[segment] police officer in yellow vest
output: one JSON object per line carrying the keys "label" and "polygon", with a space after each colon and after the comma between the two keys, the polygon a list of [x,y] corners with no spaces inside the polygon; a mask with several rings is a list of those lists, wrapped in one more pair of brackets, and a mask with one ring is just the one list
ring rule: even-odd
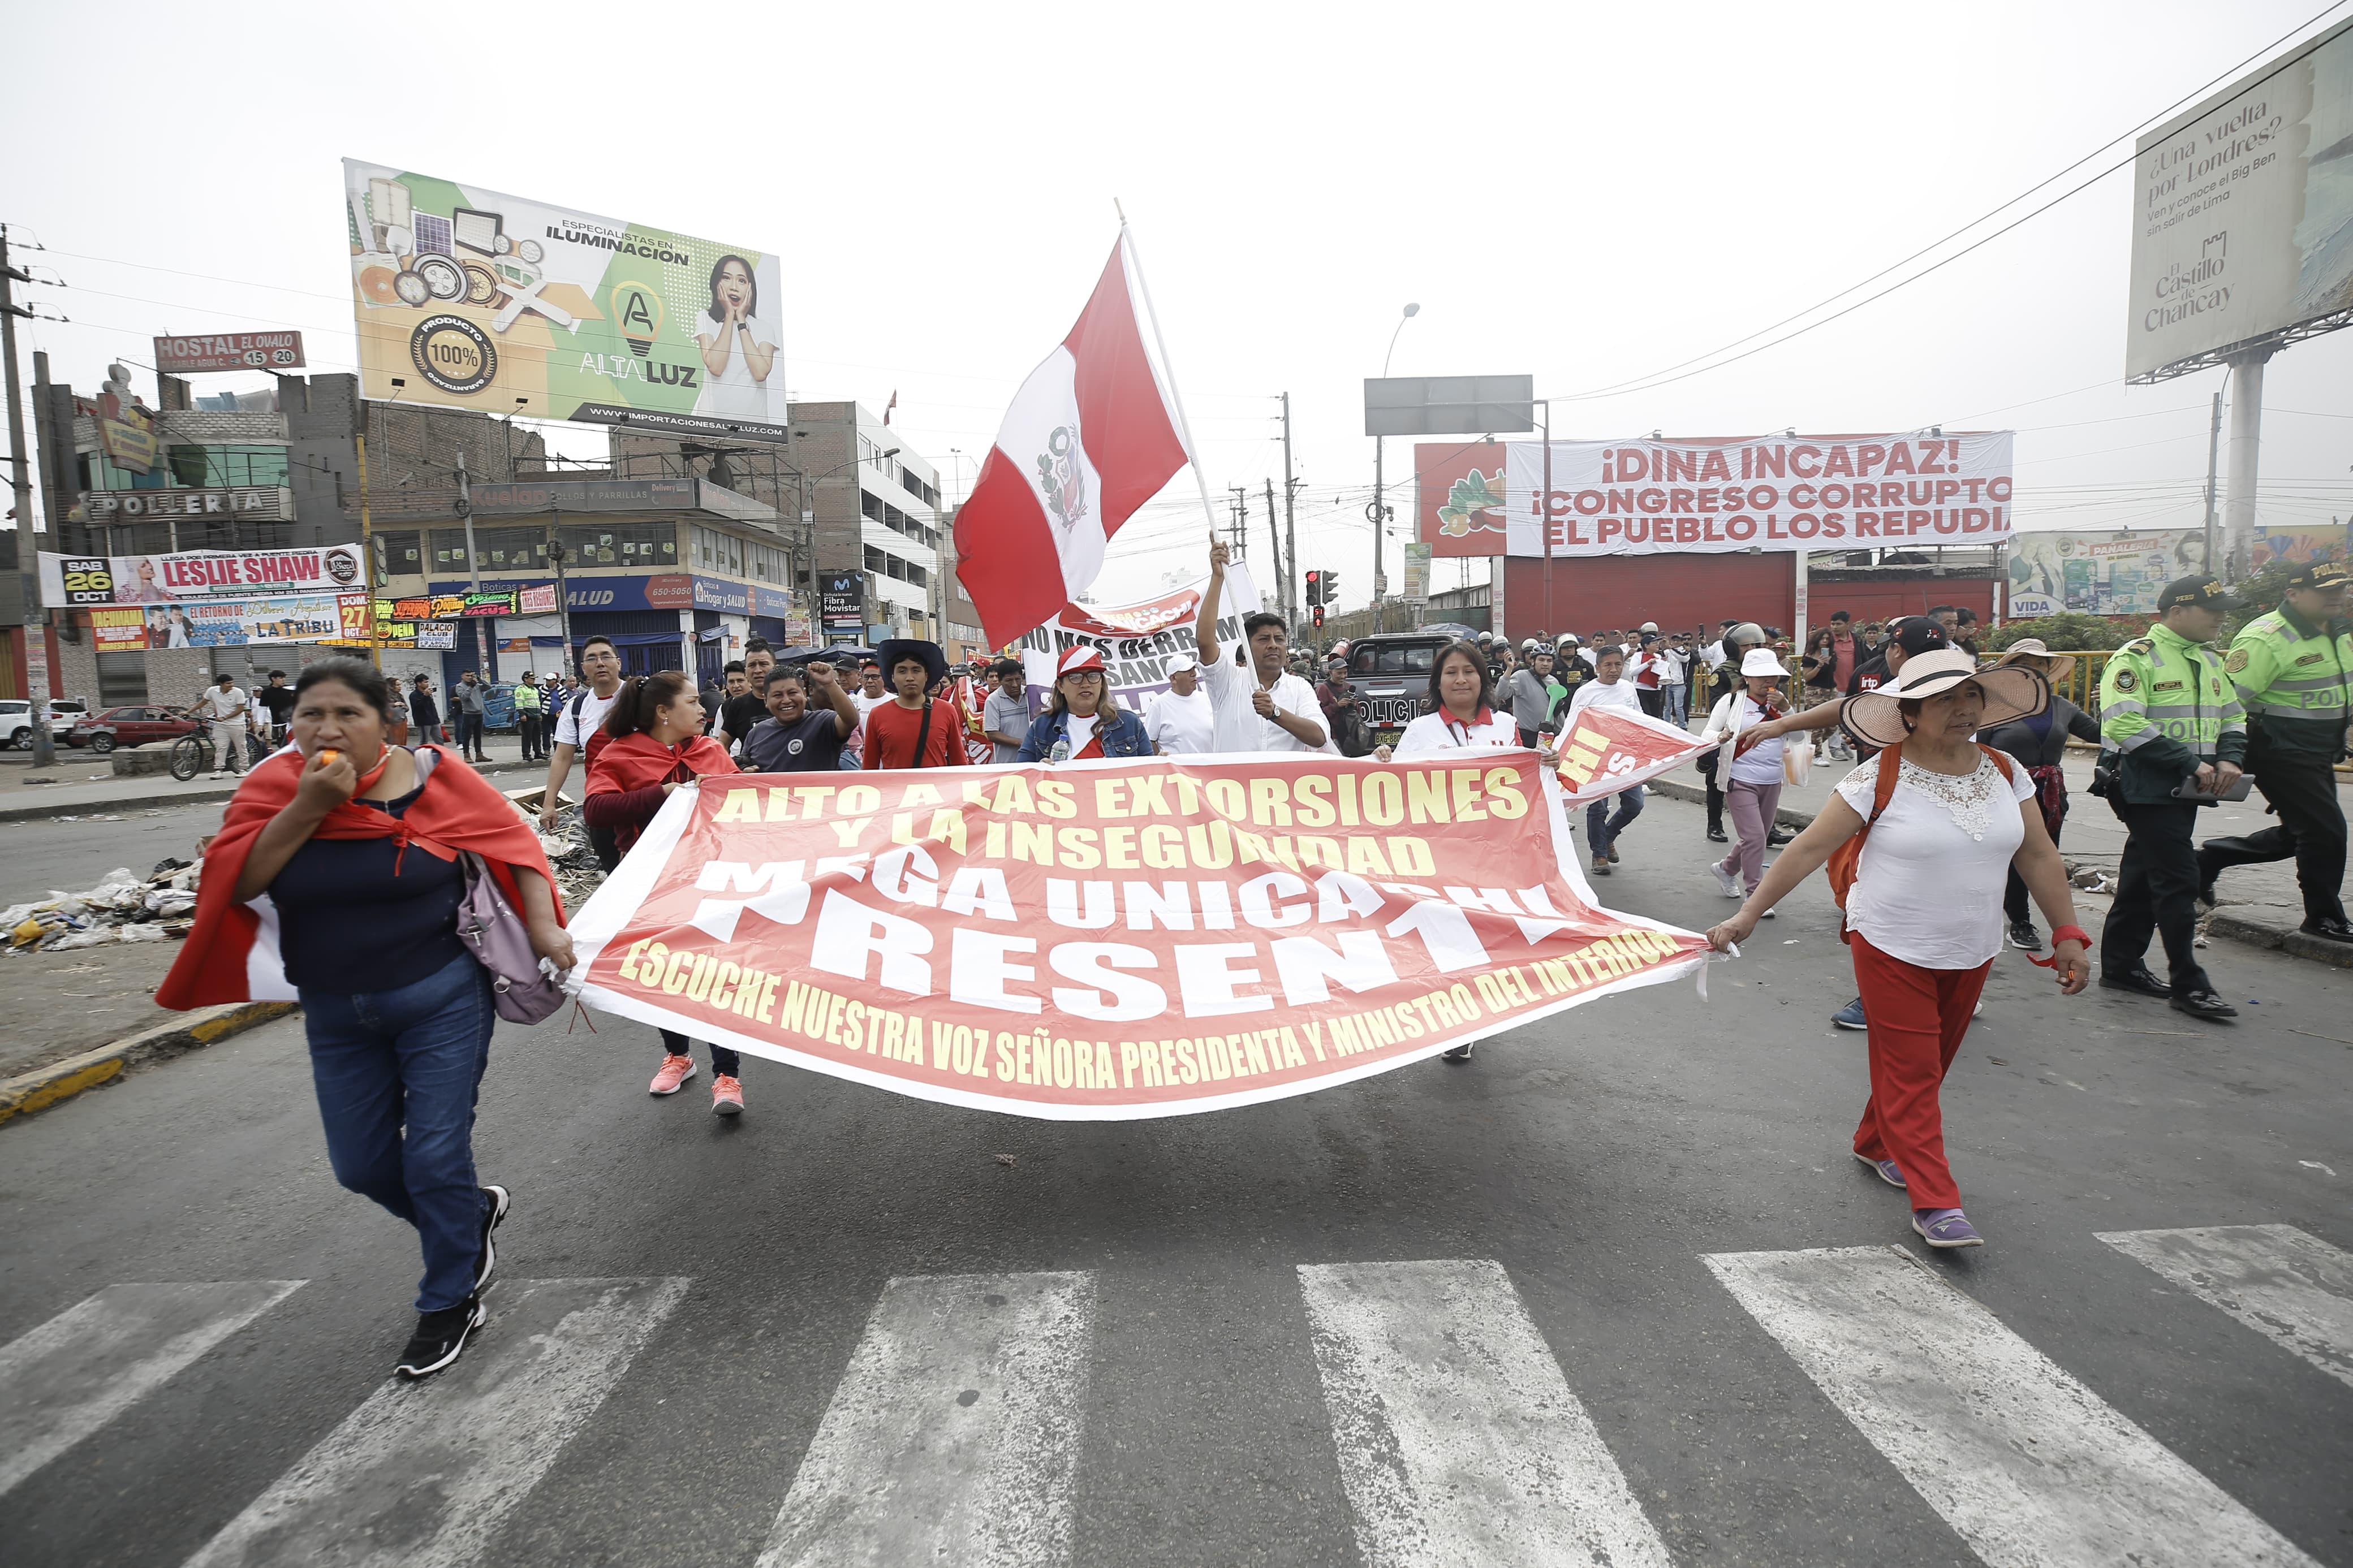
{"label": "police officer in yellow vest", "polygon": [[[2099,945],[2103,987],[2169,998],[2173,1009],[2204,1019],[2233,1019],[2237,1012],[2217,994],[2194,953],[2200,866],[2192,835],[2200,801],[2176,794],[2186,786],[2203,796],[2217,796],[2236,784],[2247,746],[2242,705],[2219,655],[2207,646],[2235,605],[2216,577],[2197,574],[2168,584],[2159,599],[2160,621],[2110,657],[2103,677],[2099,714],[2106,764],[2114,763],[2105,795],[2128,831],[2116,896]],[[2144,960],[2153,931],[2161,934],[2170,970],[2170,984],[2150,973]]]}
{"label": "police officer in yellow vest", "polygon": [[2307,564],[2291,577],[2281,607],[2252,621],[2236,637],[2225,663],[2247,710],[2250,735],[2248,765],[2279,825],[2241,837],[2209,839],[2200,849],[2200,898],[2211,905],[2218,875],[2229,867],[2295,858],[2305,909],[2302,931],[2335,942],[2353,943],[2340,895],[2347,862],[2348,829],[2333,765],[2347,755],[2346,728],[2353,708],[2353,637],[2342,619],[2348,573],[2343,562]]}

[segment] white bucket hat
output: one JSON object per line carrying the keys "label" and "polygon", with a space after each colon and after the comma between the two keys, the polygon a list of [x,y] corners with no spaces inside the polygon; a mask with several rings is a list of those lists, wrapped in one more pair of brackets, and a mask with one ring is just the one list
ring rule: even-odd
{"label": "white bucket hat", "polygon": [[1739,673],[1742,677],[1761,676],[1786,678],[1788,672],[1779,659],[1768,649],[1760,647],[1749,648],[1744,655]]}
{"label": "white bucket hat", "polygon": [[1840,710],[1840,721],[1853,738],[1875,748],[1899,747],[1909,735],[1899,704],[1905,700],[1923,700],[1941,694],[1966,681],[1975,680],[1985,695],[1981,730],[2042,712],[2050,700],[2050,689],[2042,675],[2021,665],[1998,665],[1979,670],[1973,656],[1961,649],[1942,649],[1908,658],[1894,682],[1848,699]]}

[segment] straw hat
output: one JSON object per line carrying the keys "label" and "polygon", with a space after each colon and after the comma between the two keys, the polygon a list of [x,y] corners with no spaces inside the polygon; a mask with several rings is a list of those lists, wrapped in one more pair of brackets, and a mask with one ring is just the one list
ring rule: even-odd
{"label": "straw hat", "polygon": [[2003,652],[1997,663],[1997,668],[2025,657],[2038,658],[2046,661],[2045,678],[2054,689],[2065,683],[2076,662],[2073,655],[2051,653],[2040,638],[2023,638],[2014,643]]}
{"label": "straw hat", "polygon": [[1908,734],[1899,705],[1905,700],[1923,700],[1939,695],[1967,681],[1975,680],[1986,695],[1981,730],[2042,712],[2050,701],[2050,689],[2042,675],[2021,665],[1998,665],[1980,671],[1967,650],[1947,649],[1910,657],[1894,682],[1848,699],[1839,712],[1841,724],[1857,741],[1879,748],[1901,746]]}
{"label": "straw hat", "polygon": [[1743,678],[1754,676],[1785,679],[1788,672],[1780,660],[1770,651],[1763,647],[1753,647],[1745,652],[1739,671]]}

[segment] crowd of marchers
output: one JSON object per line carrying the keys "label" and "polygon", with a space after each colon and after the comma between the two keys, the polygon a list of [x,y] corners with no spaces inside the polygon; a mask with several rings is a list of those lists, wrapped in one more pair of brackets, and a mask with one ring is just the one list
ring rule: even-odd
{"label": "crowd of marchers", "polygon": [[[1430,651],[1420,711],[1377,745],[1338,645],[1318,681],[1279,614],[1249,613],[1232,647],[1218,635],[1228,558],[1214,543],[1189,658],[1140,711],[1114,700],[1102,653],[1085,645],[1062,652],[1037,700],[1016,658],[951,668],[937,645],[903,638],[848,658],[752,647],[711,689],[675,670],[626,679],[614,644],[587,637],[573,671],[535,689],[528,735],[548,762],[541,828],[559,830],[565,786],[586,765],[582,818],[598,862],[617,868],[676,791],[714,775],[1274,752],[1406,757],[1467,750],[1531,748],[1546,760],[1584,710],[1610,707],[1698,736],[1715,884],[1740,908],[1706,935],[1731,952],[1806,878],[1826,869],[1859,991],[1834,1022],[1867,1033],[1869,1089],[1852,1151],[1905,1200],[1912,1228],[1935,1248],[1980,1246],[1945,1154],[1938,1092],[2004,941],[2050,968],[2063,995],[2083,992],[2094,970],[2056,846],[2071,803],[2060,760],[2071,737],[2102,746],[2093,786],[2130,832],[2098,953],[2098,983],[2210,1021],[2232,1017],[2192,948],[2197,906],[2231,866],[2294,858],[2313,935],[2353,942],[2340,901],[2347,834],[2333,777],[2353,702],[2353,641],[2341,565],[2309,567],[2223,651],[2211,645],[2234,603],[2211,576],[2170,584],[2158,622],[2107,660],[2092,714],[2056,696],[2072,659],[2030,640],[1981,658],[1966,609],[1858,626],[1843,612],[1795,648],[1772,626],[1730,617],[1706,631],[1449,638]],[[157,998],[172,1007],[249,999],[267,982],[301,996],[328,1153],[338,1180],[414,1226],[424,1258],[416,1329],[395,1370],[419,1378],[451,1364],[480,1326],[513,1192],[476,1175],[474,1100],[500,1013],[575,960],[541,836],[442,739],[425,682],[404,694],[364,661],[340,658],[307,664],[281,705],[289,742],[245,777],[208,848],[196,929]],[[1610,875],[1644,800],[1639,784],[1588,805],[1582,854],[1595,877]],[[2196,813],[2253,784],[2280,819],[2259,834],[2192,843]],[[1782,788],[1813,763],[1853,764],[1794,838],[1777,821]],[[690,1039],[662,1029],[651,1095],[672,1097],[701,1071]],[[740,1058],[709,1042],[712,1111],[733,1118],[746,1109]],[[406,976],[394,988],[356,991],[348,958],[355,932],[370,955],[367,976]],[[2162,940],[2168,973],[2147,967],[2151,941]],[[223,725],[251,721],[228,695]]]}

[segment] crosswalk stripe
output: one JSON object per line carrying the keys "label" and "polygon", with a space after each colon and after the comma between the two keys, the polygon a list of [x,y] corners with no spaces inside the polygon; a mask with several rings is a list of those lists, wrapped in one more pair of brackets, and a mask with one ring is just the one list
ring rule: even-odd
{"label": "crosswalk stripe", "polygon": [[1084,1411],[1096,1300],[1095,1276],[1085,1271],[894,1278],[882,1292],[808,1448],[758,1561],[760,1568],[847,1568],[850,1565],[939,1564],[945,1568],[1040,1568],[1071,1562],[1072,1488]]}
{"label": "crosswalk stripe", "polygon": [[1354,1512],[1358,1548],[1369,1567],[1609,1564],[1619,1568],[1668,1568],[1670,1556],[1500,1264],[1487,1259],[1302,1266],[1298,1270],[1343,1482]]}
{"label": "crosswalk stripe", "polygon": [[303,1280],[111,1285],[0,1349],[0,1496],[7,1491],[296,1289]]}
{"label": "crosswalk stripe", "polygon": [[508,1282],[499,1290],[490,1322],[454,1366],[417,1384],[388,1380],[189,1560],[189,1568],[299,1564],[305,1568],[457,1568],[478,1562],[495,1528],[543,1478],[563,1447],[623,1376],[636,1352],[686,1293],[688,1279],[546,1279]]}
{"label": "crosswalk stripe", "polygon": [[1860,1247],[1713,1255],[1704,1259],[1732,1295],[1772,1335],[1811,1380],[1990,1568],[2040,1568],[2075,1563],[2133,1563],[2138,1568],[2230,1568],[2313,1564],[2312,1559],[2141,1428],[1899,1247]]}
{"label": "crosswalk stripe", "polygon": [[2289,1225],[2263,1225],[2101,1233],[2099,1238],[2339,1380],[2353,1386],[2353,1256]]}

